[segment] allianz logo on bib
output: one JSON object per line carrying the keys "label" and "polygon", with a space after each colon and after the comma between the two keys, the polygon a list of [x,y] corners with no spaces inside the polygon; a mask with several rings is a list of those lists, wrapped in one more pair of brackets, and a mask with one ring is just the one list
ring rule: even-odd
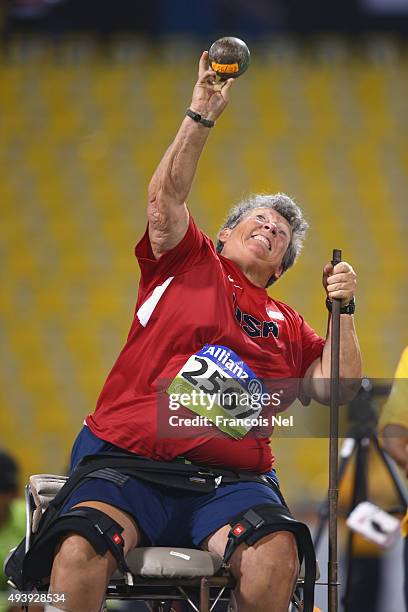
{"label": "allianz logo on bib", "polygon": [[239,378],[243,380],[248,379],[248,373],[244,371],[242,367],[237,362],[230,358],[231,354],[228,350],[222,347],[210,346],[201,353],[204,355],[210,355],[216,359],[220,363],[228,370]]}

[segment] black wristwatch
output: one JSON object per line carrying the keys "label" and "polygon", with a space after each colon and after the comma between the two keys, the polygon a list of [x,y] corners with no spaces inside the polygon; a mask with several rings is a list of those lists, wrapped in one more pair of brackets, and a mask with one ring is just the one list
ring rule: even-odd
{"label": "black wristwatch", "polygon": [[215,121],[209,120],[204,118],[198,113],[189,108],[186,111],[186,115],[188,116],[195,121],[195,122],[200,123],[205,127],[210,128],[214,126],[215,125]]}
{"label": "black wristwatch", "polygon": [[[355,311],[355,298],[353,297],[347,305],[341,307],[340,310],[340,314],[344,314],[353,315]],[[332,302],[327,296],[326,301],[326,306],[329,312],[332,312]]]}

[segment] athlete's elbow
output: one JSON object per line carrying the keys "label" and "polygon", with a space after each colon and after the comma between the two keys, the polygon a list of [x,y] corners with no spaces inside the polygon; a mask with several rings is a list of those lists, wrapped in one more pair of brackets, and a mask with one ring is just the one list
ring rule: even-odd
{"label": "athlete's elbow", "polygon": [[152,180],[148,188],[148,196],[149,210],[152,209],[162,211],[171,206],[176,206],[184,203],[188,194],[188,190],[184,188],[181,182],[173,180],[171,177],[163,177],[159,180]]}

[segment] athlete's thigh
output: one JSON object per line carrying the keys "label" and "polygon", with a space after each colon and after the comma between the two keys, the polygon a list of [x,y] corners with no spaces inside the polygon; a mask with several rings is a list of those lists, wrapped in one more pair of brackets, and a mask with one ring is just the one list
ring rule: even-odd
{"label": "athlete's thigh", "polygon": [[127,549],[137,546],[165,545],[160,542],[163,535],[169,531],[174,508],[172,507],[178,502],[169,495],[162,491],[159,486],[130,477],[120,485],[101,478],[89,478],[76,489],[64,505],[60,512],[61,515],[78,505],[85,506],[91,505],[106,513],[124,528],[123,538],[127,541]]}
{"label": "athlete's thigh", "polygon": [[134,518],[128,513],[121,509],[104,502],[93,500],[76,503],[72,508],[83,506],[95,508],[103,512],[119,524],[123,528],[122,537],[124,541],[124,553],[125,555],[131,550],[139,545],[142,540],[142,534]]}
{"label": "athlete's thigh", "polygon": [[[278,568],[284,572],[286,567],[288,577],[298,573],[298,559],[296,539],[292,533],[283,531],[266,534],[251,546],[242,543],[236,548],[229,561],[231,571],[237,580],[241,580],[244,575],[249,583],[255,583],[260,576],[270,574]],[[202,544],[203,548],[223,557],[231,525],[225,525],[209,536]]]}
{"label": "athlete's thigh", "polygon": [[[285,531],[278,531],[267,534],[258,540],[259,544],[255,543],[254,548],[267,547],[274,555],[274,551],[281,552],[285,547],[289,553],[297,554],[297,549],[296,540],[292,533]],[[217,554],[223,557],[231,527],[229,524],[222,527],[212,534],[207,537],[202,543],[202,548],[209,551]],[[244,543],[237,547],[241,552],[249,547]]]}
{"label": "athlete's thigh", "polygon": [[259,505],[272,504],[278,504],[283,506],[279,488],[273,489],[261,482],[241,482],[220,486],[212,493],[197,500],[191,523],[192,539],[195,546],[203,546],[210,536],[221,530],[216,541],[224,541],[224,548],[230,527],[229,522],[237,515]]}

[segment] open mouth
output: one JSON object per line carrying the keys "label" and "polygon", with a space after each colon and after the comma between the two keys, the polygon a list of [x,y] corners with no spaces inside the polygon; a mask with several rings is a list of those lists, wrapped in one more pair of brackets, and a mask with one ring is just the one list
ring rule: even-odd
{"label": "open mouth", "polygon": [[269,249],[267,250],[271,250],[271,243],[269,239],[265,236],[260,234],[254,234],[256,235],[252,235],[251,238],[259,241],[263,243]]}

